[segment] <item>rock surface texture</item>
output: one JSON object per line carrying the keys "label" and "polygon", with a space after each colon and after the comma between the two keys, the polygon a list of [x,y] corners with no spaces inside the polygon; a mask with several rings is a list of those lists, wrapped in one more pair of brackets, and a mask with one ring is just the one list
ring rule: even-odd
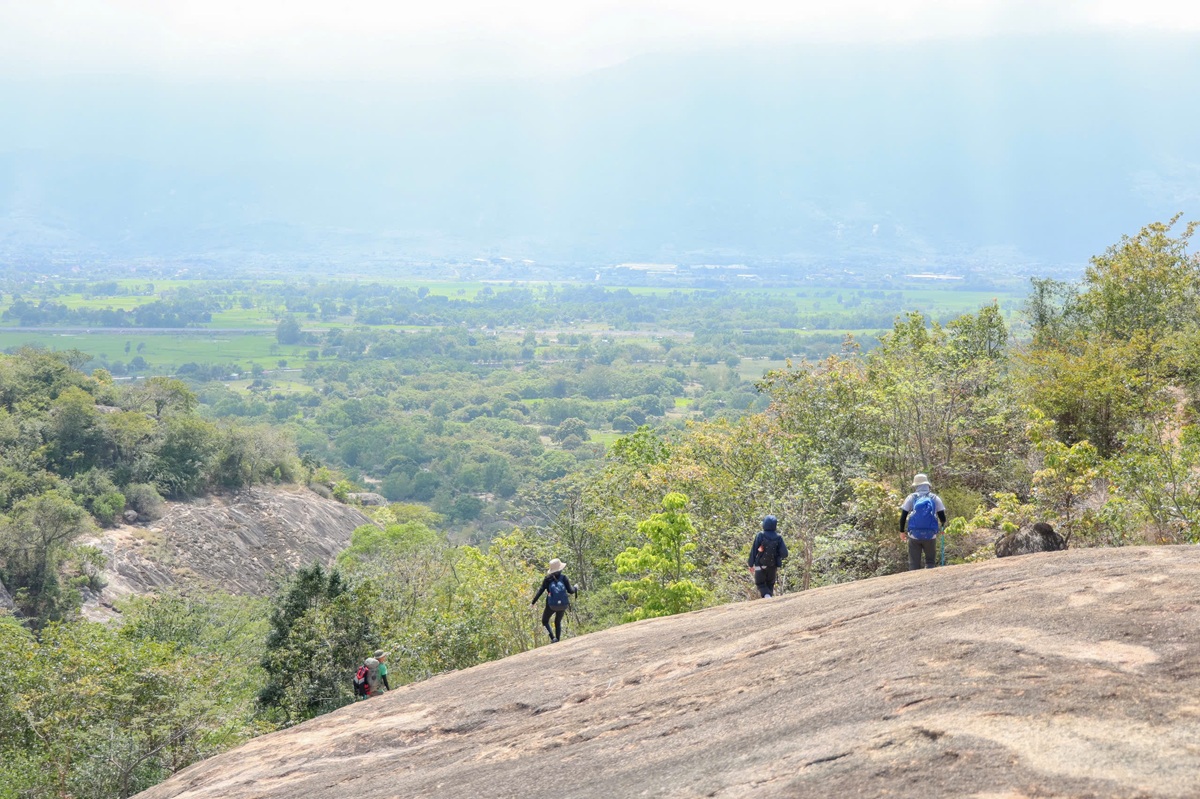
{"label": "rock surface texture", "polygon": [[105,532],[90,542],[100,547],[108,557],[107,584],[97,603],[84,608],[92,618],[102,618],[113,599],[172,586],[210,586],[234,593],[265,594],[272,589],[274,579],[316,561],[328,564],[348,545],[353,529],[371,521],[356,508],[323,498],[304,488],[258,488],[169,505],[163,518],[142,526],[125,525]]}
{"label": "rock surface texture", "polygon": [[1192,546],[1044,553],[881,578],[621,626],[415,684],[260,739],[194,766],[139,796],[143,799],[318,799],[424,797],[790,797],[944,797],[984,799],[1067,797],[1196,797],[1200,792],[1200,550]]}

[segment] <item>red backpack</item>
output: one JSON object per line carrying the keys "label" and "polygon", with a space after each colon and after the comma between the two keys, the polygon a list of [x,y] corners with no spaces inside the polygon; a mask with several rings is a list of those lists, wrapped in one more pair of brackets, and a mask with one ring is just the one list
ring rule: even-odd
{"label": "red backpack", "polygon": [[363,663],[358,669],[353,679],[353,685],[355,696],[367,696],[369,692],[369,668]]}

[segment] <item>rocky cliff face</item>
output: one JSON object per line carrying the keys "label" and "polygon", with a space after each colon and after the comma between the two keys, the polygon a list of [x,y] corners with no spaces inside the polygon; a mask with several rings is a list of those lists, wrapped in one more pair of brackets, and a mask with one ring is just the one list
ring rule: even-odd
{"label": "rocky cliff face", "polygon": [[271,591],[273,579],[316,561],[328,564],[348,544],[353,529],[371,521],[357,509],[317,495],[304,488],[253,488],[239,493],[170,504],[162,519],[143,525],[128,525],[108,530],[92,542],[108,555],[107,586],[99,597],[91,598],[84,609],[91,618],[102,618],[109,614],[113,599],[172,586],[218,587],[235,593],[262,594]]}
{"label": "rocky cliff face", "polygon": [[392,799],[396,797],[525,797],[548,792],[560,797],[973,797],[979,799],[1050,797],[1195,797],[1200,767],[1200,551],[1195,546],[1044,553],[898,575],[617,627],[402,688],[250,743],[193,767],[141,795],[142,799]]}

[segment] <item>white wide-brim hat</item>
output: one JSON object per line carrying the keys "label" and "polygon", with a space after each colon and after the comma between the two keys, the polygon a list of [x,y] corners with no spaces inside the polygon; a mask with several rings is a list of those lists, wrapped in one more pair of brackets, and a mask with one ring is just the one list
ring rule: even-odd
{"label": "white wide-brim hat", "polygon": [[925,487],[930,485],[927,475],[923,473],[919,473],[914,476],[912,486],[914,488],[924,485]]}
{"label": "white wide-brim hat", "polygon": [[565,563],[556,558],[549,563],[548,574],[560,572],[565,568]]}

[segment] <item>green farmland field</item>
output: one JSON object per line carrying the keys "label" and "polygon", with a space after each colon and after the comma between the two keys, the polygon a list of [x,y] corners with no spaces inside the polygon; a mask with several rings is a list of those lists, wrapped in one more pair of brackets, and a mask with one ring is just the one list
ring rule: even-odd
{"label": "green farmland field", "polygon": [[118,333],[104,332],[78,333],[43,333],[30,330],[0,331],[0,350],[9,350],[25,346],[36,346],[51,350],[78,349],[101,361],[126,363],[139,355],[151,366],[152,373],[171,373],[186,363],[209,364],[236,363],[245,366],[257,364],[269,369],[278,368],[280,359],[287,361],[289,367],[302,368],[309,360],[306,353],[313,348],[308,346],[285,346],[277,344],[273,334],[234,334],[196,330],[178,333],[148,333],[133,328]]}

